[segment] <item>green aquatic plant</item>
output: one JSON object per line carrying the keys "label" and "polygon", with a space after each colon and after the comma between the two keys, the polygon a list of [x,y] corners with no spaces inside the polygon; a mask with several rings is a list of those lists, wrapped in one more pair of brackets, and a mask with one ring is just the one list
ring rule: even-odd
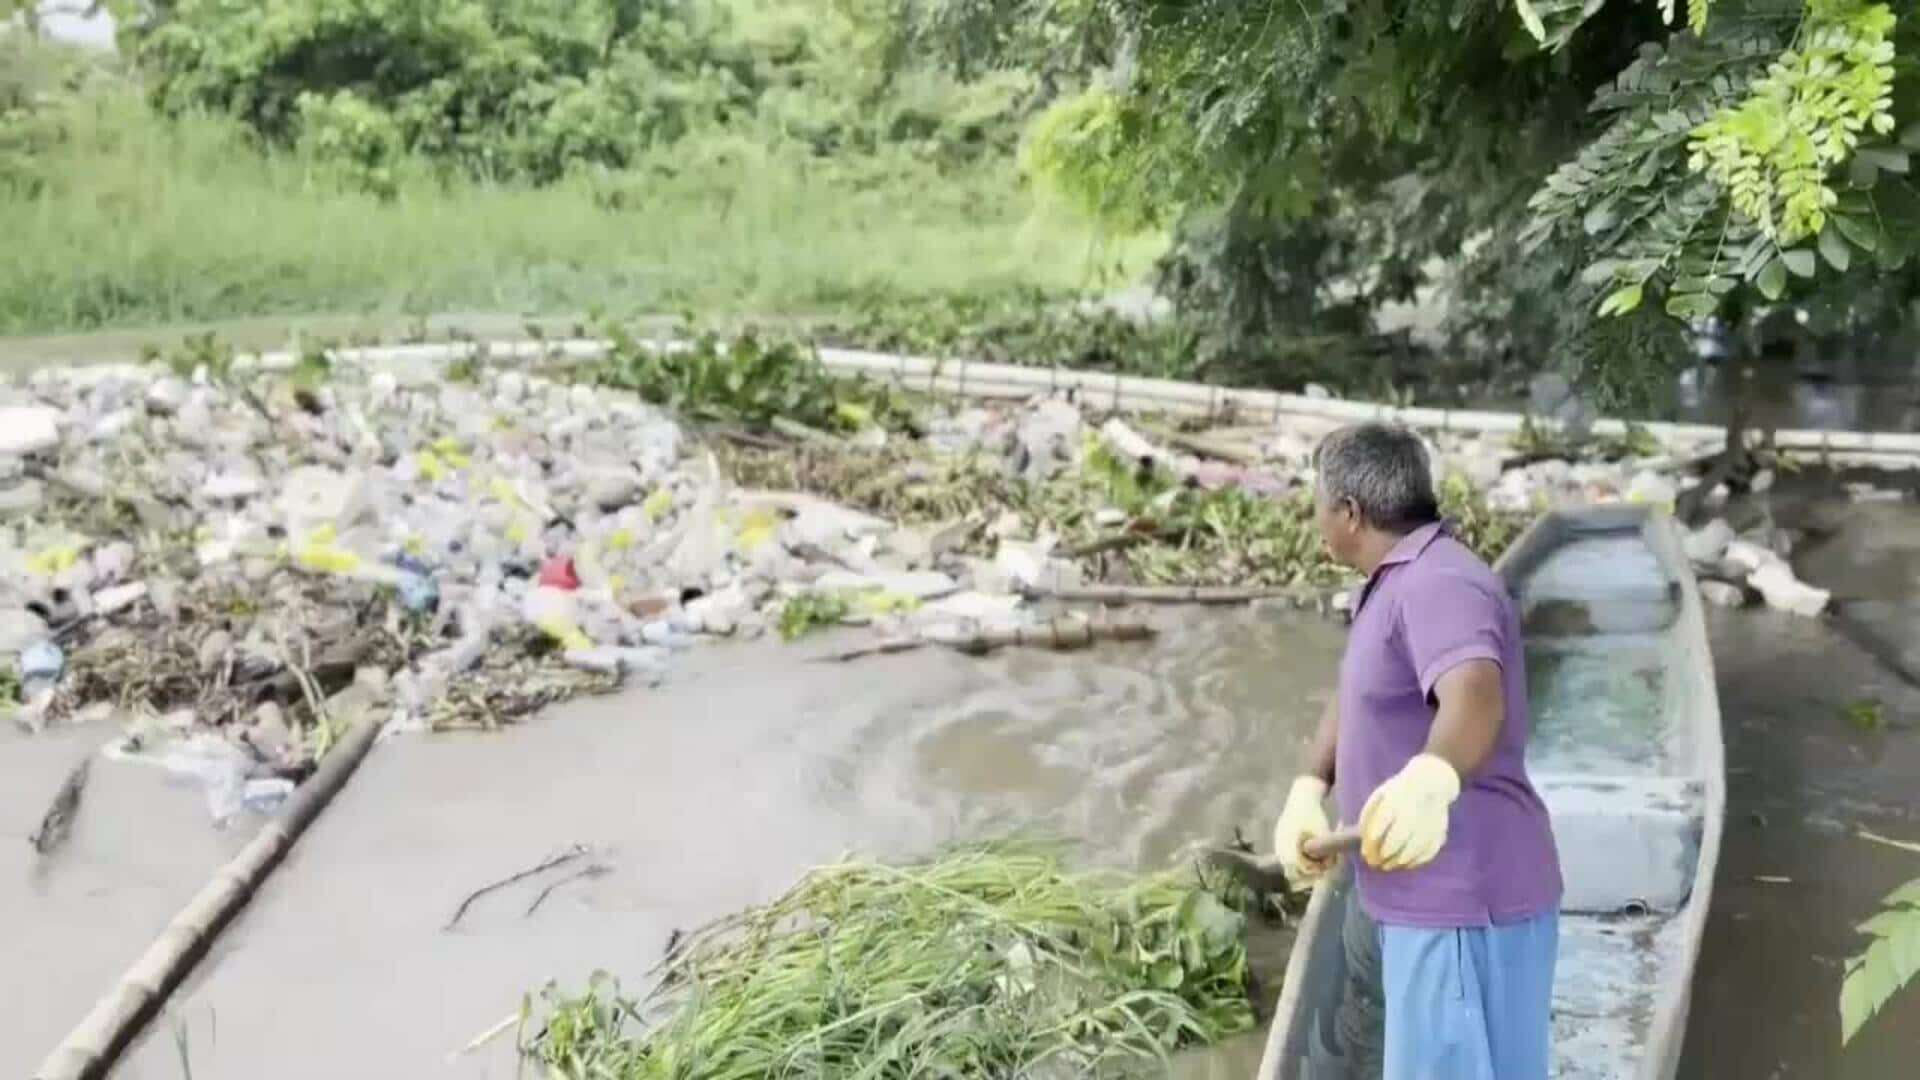
{"label": "green aquatic plant", "polygon": [[785,896],[702,929],[670,950],[660,988],[641,1000],[625,996],[614,982],[599,976],[580,994],[546,991],[546,1026],[529,1048],[555,1077],[676,1078],[1020,1076],[1042,1066],[1065,1075],[1125,1075],[1163,1071],[1168,1054],[1183,1046],[1206,1044],[1253,1027],[1242,912],[1187,871],[1134,877],[1071,870],[1051,846],[1013,842],[965,846],[912,866],[849,862],[815,869]]}
{"label": "green aquatic plant", "polygon": [[793,597],[782,607],[778,622],[778,631],[783,640],[793,641],[817,629],[837,625],[851,613],[849,603],[843,596],[832,592],[809,592]]}
{"label": "green aquatic plant", "polygon": [[696,334],[683,348],[661,349],[613,323],[600,328],[612,344],[609,355],[588,370],[588,379],[630,391],[695,421],[735,423],[762,430],[784,420],[824,431],[854,431],[873,423],[896,431],[911,424],[912,412],[889,385],[872,380],[837,375],[825,369],[810,347],[793,340],[765,340],[751,332],[727,339],[710,332]]}
{"label": "green aquatic plant", "polygon": [[1860,699],[1849,703],[1842,709],[1842,715],[1849,725],[1858,731],[1865,733],[1876,733],[1884,730],[1886,725],[1882,704],[1876,699]]}

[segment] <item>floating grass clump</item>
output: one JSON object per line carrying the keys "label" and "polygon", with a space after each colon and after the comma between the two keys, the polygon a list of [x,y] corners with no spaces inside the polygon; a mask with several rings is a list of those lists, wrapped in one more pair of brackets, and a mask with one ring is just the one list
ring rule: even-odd
{"label": "floating grass clump", "polygon": [[1137,877],[1070,870],[1055,849],[1034,843],[998,843],[957,849],[924,863],[899,867],[856,861],[815,869],[782,898],[698,930],[668,955],[657,990],[637,1002],[600,976],[579,996],[547,991],[547,1024],[529,1048],[555,1076],[705,1080],[788,1077],[1106,1076],[1161,1071],[1170,1052],[1249,1029],[1253,1025],[1243,913],[1190,872]]}

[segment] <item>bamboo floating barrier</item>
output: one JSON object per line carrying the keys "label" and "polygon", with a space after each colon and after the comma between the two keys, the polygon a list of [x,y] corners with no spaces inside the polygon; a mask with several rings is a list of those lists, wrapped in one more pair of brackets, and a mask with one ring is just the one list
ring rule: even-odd
{"label": "bamboo floating barrier", "polygon": [[211,944],[221,929],[239,912],[357,768],[384,726],[384,714],[370,711],[361,717],[287,802],[281,815],[265,824],[240,853],[227,863],[173,919],[120,981],[57,1046],[34,1074],[36,1080],[93,1080],[103,1075]]}
{"label": "bamboo floating barrier", "polygon": [[[971,397],[1011,398],[1043,393],[1071,393],[1087,406],[1121,412],[1146,412],[1280,422],[1289,417],[1349,422],[1379,419],[1419,428],[1458,433],[1517,434],[1527,419],[1520,413],[1399,406],[1080,370],[907,356],[821,346],[814,351],[827,370],[889,381],[906,389]],[[333,361],[359,364],[402,362],[439,363],[468,358],[520,362],[586,362],[606,356],[611,343],[590,338],[547,341],[464,342],[330,349]],[[1889,467],[1912,467],[1920,453],[1920,434],[1900,432],[1783,430],[1775,432],[1775,448]],[[1619,437],[1635,426],[1666,445],[1684,444],[1688,450],[1707,450],[1724,443],[1725,429],[1714,425],[1601,418],[1590,426],[1594,436]],[[294,366],[300,354],[285,350],[241,355],[237,364],[278,370]],[[656,339],[645,344],[662,352],[687,348],[684,342]]]}

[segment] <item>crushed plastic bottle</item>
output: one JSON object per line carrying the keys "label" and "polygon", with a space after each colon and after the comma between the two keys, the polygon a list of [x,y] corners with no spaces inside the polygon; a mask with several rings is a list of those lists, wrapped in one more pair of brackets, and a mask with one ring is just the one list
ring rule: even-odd
{"label": "crushed plastic bottle", "polygon": [[56,682],[64,671],[65,657],[59,646],[48,640],[40,640],[27,645],[20,654],[20,674],[23,682],[30,683],[36,681]]}
{"label": "crushed plastic bottle", "polygon": [[219,736],[203,735],[182,740],[174,745],[161,760],[170,775],[197,783],[205,793],[208,811],[216,827],[224,827],[240,812],[245,803],[246,777],[252,764],[244,751]]}
{"label": "crushed plastic bottle", "polygon": [[243,784],[242,799],[246,808],[257,813],[268,814],[278,810],[294,791],[296,785],[290,780],[277,777],[269,777],[248,780]]}

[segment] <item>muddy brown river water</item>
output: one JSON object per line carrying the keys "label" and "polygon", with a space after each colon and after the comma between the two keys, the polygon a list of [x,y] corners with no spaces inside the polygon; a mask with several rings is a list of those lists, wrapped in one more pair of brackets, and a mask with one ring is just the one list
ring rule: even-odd
{"label": "muddy brown river water", "polygon": [[[671,931],[775,894],[807,867],[848,852],[907,857],[949,840],[1033,827],[1075,839],[1093,860],[1141,869],[1163,865],[1186,843],[1263,830],[1337,661],[1341,628],[1311,617],[1243,611],[1163,613],[1160,642],[1072,656],[1018,652],[981,661],[930,651],[835,666],[807,662],[820,645],[715,647],[689,653],[667,687],[574,704],[499,736],[398,737],[382,745],[121,1065],[116,1076],[150,1078],[192,1077],[509,1076],[518,1072],[509,1034],[471,1055],[454,1053],[517,1007],[521,992],[551,978],[575,986],[600,967],[635,979],[658,957]],[[1920,697],[1819,622],[1747,611],[1720,615],[1713,626],[1732,768],[1730,826],[1682,1076],[1907,1078],[1920,996],[1910,996],[1843,1057],[1835,1052],[1834,988],[1857,923],[1893,885],[1920,874],[1920,858],[1855,838],[1855,826],[1919,839]],[[23,841],[0,860],[0,951],[12,959],[0,1024],[0,1069],[23,1076],[238,841],[207,826],[198,796],[137,765],[100,761],[70,850],[38,875]],[[110,731],[0,741],[6,820],[28,822],[67,764]],[[464,894],[574,842],[591,844],[610,873],[562,886],[529,918],[524,911],[548,879],[483,897],[452,932],[441,929]],[[1909,510],[1881,510],[1877,529],[1833,541],[1823,557],[1842,567],[1873,561],[1875,575],[1920,573],[1920,522]],[[1257,1036],[1180,1062],[1181,1080],[1249,1077],[1258,1058]],[[1890,730],[1865,736],[1840,720],[1839,704],[1868,695],[1886,703]]]}

